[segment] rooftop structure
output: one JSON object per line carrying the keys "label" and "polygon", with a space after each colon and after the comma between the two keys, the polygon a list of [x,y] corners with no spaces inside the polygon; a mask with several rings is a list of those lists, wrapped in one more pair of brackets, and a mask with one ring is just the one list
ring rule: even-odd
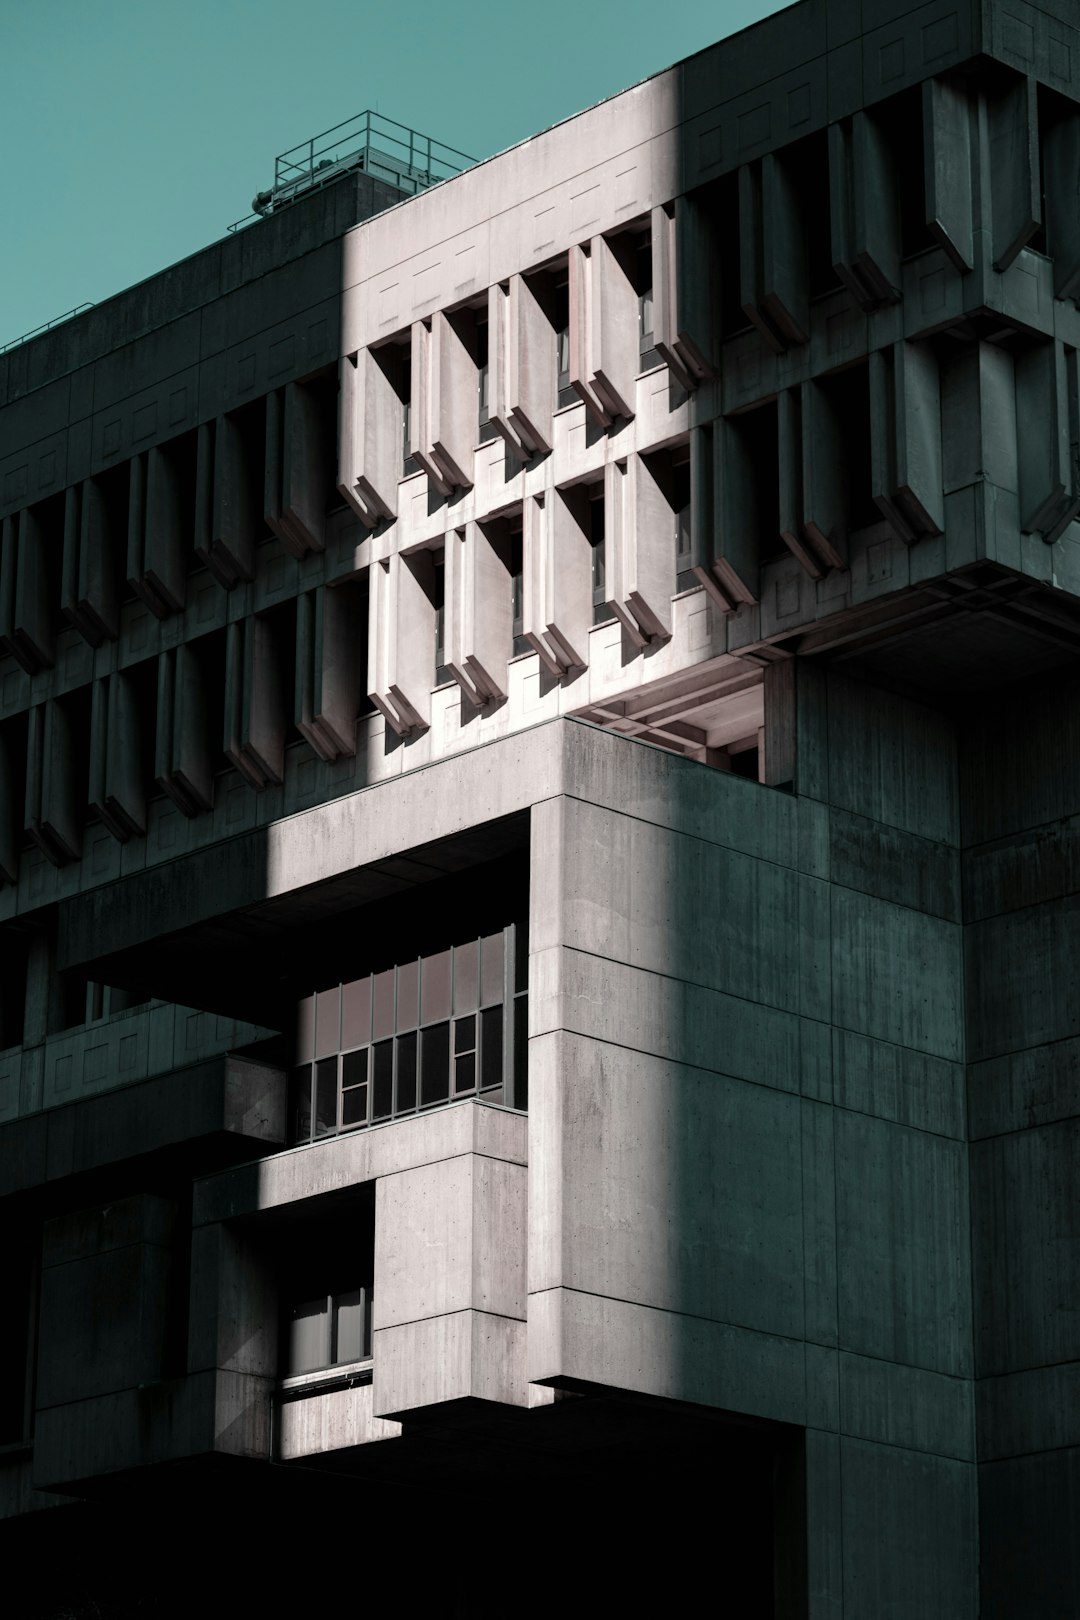
{"label": "rooftop structure", "polygon": [[719,1580],[732,1613],[804,1619],[1060,1617],[1080,1610],[1072,1502],[1080,1485],[1075,1212],[1080,668],[1080,32],[1071,0],[878,0],[810,0],[415,196],[410,174],[315,151],[277,176],[264,220],[0,357],[0,1210],[7,1321],[0,1409],[0,1546],[44,1614],[64,1605],[229,1604],[434,1600],[463,1612],[688,1605]]}

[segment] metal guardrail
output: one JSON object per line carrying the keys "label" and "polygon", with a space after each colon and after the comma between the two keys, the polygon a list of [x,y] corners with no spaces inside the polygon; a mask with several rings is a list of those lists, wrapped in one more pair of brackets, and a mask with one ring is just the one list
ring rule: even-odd
{"label": "metal guardrail", "polygon": [[414,195],[462,172],[477,160],[466,154],[369,109],[353,117],[276,156],[273,186],[253,198],[253,213],[227,227],[231,233],[357,168],[389,183],[406,195]]}
{"label": "metal guardrail", "polygon": [[95,306],[93,302],[85,302],[0,346],[1,355],[40,335],[62,324]]}

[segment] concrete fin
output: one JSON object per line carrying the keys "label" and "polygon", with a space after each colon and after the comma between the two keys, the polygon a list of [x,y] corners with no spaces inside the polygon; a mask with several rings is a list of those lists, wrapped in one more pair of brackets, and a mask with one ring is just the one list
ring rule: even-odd
{"label": "concrete fin", "polygon": [[444,556],[446,663],[467,698],[477,707],[505,700],[508,688],[508,662],[512,644],[512,605],[507,542],[498,524],[469,523],[463,529],[447,531]]}
{"label": "concrete fin", "polygon": [[1054,267],[1054,291],[1057,298],[1080,299],[1080,111],[1071,106],[1068,111],[1062,110],[1055,121],[1047,120],[1042,131],[1043,147],[1044,193],[1047,245]]}
{"label": "concrete fin", "polygon": [[547,309],[542,301],[543,289],[522,275],[513,275],[509,282],[509,376],[507,396],[511,426],[530,454],[551,451],[553,439],[552,421],[556,400],[555,332]]}
{"label": "concrete fin", "polygon": [[295,724],[318,755],[328,762],[355,753],[355,732],[361,676],[363,637],[355,591],[347,585],[304,592],[297,599]]}
{"label": "concrete fin", "polygon": [[972,112],[966,89],[941,79],[928,79],[923,84],[924,175],[927,225],[931,233],[961,273],[972,270],[974,263],[972,174]]}
{"label": "concrete fin", "polygon": [[434,567],[430,553],[425,551],[406,558],[396,552],[370,569],[369,622],[369,695],[393,730],[404,737],[430,726],[430,694],[434,676],[435,613],[434,604]]}
{"label": "concrete fin", "polygon": [[992,222],[993,268],[1005,271],[1041,225],[1042,213],[1039,161],[1037,87],[1035,78],[1024,76],[1004,91],[987,96],[987,114]]}

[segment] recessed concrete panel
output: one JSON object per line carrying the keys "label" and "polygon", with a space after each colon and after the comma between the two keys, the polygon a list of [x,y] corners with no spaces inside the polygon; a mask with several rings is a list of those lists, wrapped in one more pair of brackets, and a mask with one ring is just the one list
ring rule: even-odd
{"label": "recessed concrete panel", "polygon": [[956,749],[951,721],[932,710],[832,676],[828,684],[829,726],[829,767],[832,801],[839,807],[925,838],[954,843],[958,839],[959,817]]}
{"label": "recessed concrete panel", "polygon": [[[803,1336],[807,1246],[822,1234],[804,1230],[806,1183],[813,1166],[804,1164],[803,1112],[814,1108],[792,1096],[576,1037],[555,1034],[533,1042],[530,1057],[530,1291],[562,1287],[797,1337]],[[823,1276],[814,1276],[815,1308],[832,1289],[830,1251]],[[827,1187],[831,1229],[832,1176]]]}
{"label": "recessed concrete panel", "polygon": [[969,1249],[966,1154],[961,1143],[841,1111],[836,1116],[837,1251],[840,1343],[844,1349],[954,1375],[970,1375],[972,1363],[971,1276]]}
{"label": "recessed concrete panel", "polygon": [[1075,1305],[1080,1265],[1080,1211],[1074,1193],[1080,1168],[1080,1121],[1073,1119],[975,1143],[971,1151],[971,1187],[974,1248],[977,1363],[980,1376],[1080,1359],[1080,1316]]}
{"label": "recessed concrete panel", "polygon": [[844,1541],[844,1613],[900,1620],[917,1615],[924,1620],[974,1620],[979,1611],[977,1592],[978,1559],[976,1537],[977,1503],[974,1464],[850,1439],[841,1441]]}
{"label": "recessed concrete panel", "polygon": [[963,1057],[962,1013],[963,995],[961,930],[958,925],[836,886],[832,888],[833,1017],[838,1026],[954,1061]]}

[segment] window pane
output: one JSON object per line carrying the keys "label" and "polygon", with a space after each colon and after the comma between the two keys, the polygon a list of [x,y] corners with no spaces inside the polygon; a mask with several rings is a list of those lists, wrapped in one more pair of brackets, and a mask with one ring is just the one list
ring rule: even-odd
{"label": "window pane", "polygon": [[287,1353],[287,1376],[310,1371],[326,1365],[328,1361],[327,1301],[324,1297],[298,1305],[293,1309],[289,1326]]}
{"label": "window pane", "polygon": [[314,1055],[314,1033],[315,999],[313,995],[299,1003],[297,1010],[296,1045],[296,1059],[298,1063],[310,1062]]}
{"label": "window pane", "polygon": [[373,1039],[378,1041],[391,1036],[394,1032],[395,1007],[394,1003],[395,973],[392,968],[374,976],[374,984]]}
{"label": "window pane", "polygon": [[483,1010],[481,1024],[482,1043],[481,1048],[481,1087],[485,1090],[501,1086],[503,1073],[503,1008],[499,1005]]}
{"label": "window pane", "polygon": [[449,1087],[449,1024],[443,1023],[422,1031],[422,1070],[421,1103],[425,1105],[447,1100]]}
{"label": "window pane", "polygon": [[368,1053],[366,1049],[347,1053],[342,1059],[342,1084],[343,1090],[363,1083],[367,1079]]}
{"label": "window pane", "polygon": [[476,1019],[473,1015],[465,1018],[460,1018],[455,1021],[454,1032],[454,1051],[458,1054],[474,1051],[476,1046]]}
{"label": "window pane", "polygon": [[418,1019],[419,973],[419,962],[415,960],[398,966],[397,975],[397,1015],[396,1028],[398,1032],[413,1030],[417,1027]]}
{"label": "window pane", "polygon": [[455,1092],[459,1094],[475,1090],[476,1080],[476,1056],[474,1051],[467,1054],[455,1057]]}
{"label": "window pane", "polygon": [[477,941],[472,941],[454,948],[454,1013],[467,1013],[476,1009],[478,997],[479,947]]}
{"label": "window pane", "polygon": [[373,1047],[373,1095],[372,1120],[378,1120],[390,1117],[392,1111],[393,1041],[388,1040]]}
{"label": "window pane", "polygon": [[315,1054],[316,1058],[326,1057],[338,1051],[340,1046],[340,987],[336,986],[331,989],[319,992],[316,998],[316,1023]]}
{"label": "window pane", "polygon": [[337,1124],[338,1061],[335,1057],[323,1060],[316,1064],[315,1135],[319,1136],[335,1131]]}
{"label": "window pane", "polygon": [[396,1112],[400,1114],[414,1109],[416,1104],[416,1080],[417,1036],[414,1032],[398,1037],[397,1046],[397,1085]]}
{"label": "window pane", "polygon": [[337,1295],[334,1301],[334,1362],[339,1364],[360,1360],[364,1355],[366,1303],[364,1290],[359,1289]]}
{"label": "window pane", "polygon": [[367,1045],[371,1038],[371,980],[368,976],[343,986],[342,992],[342,1047],[347,1048]]}
{"label": "window pane", "polygon": [[290,1139],[295,1142],[309,1140],[311,1135],[311,1092],[312,1066],[309,1064],[293,1072],[290,1081],[290,1105],[289,1114],[291,1135]]}
{"label": "window pane", "polygon": [[365,1084],[342,1091],[342,1127],[350,1127],[367,1123],[368,1088]]}
{"label": "window pane", "polygon": [[450,966],[451,954],[448,950],[423,959],[421,966],[421,1024],[435,1023],[450,1016]]}
{"label": "window pane", "polygon": [[504,934],[500,932],[481,940],[481,1005],[489,1005],[494,1002],[502,1002],[504,995]]}

